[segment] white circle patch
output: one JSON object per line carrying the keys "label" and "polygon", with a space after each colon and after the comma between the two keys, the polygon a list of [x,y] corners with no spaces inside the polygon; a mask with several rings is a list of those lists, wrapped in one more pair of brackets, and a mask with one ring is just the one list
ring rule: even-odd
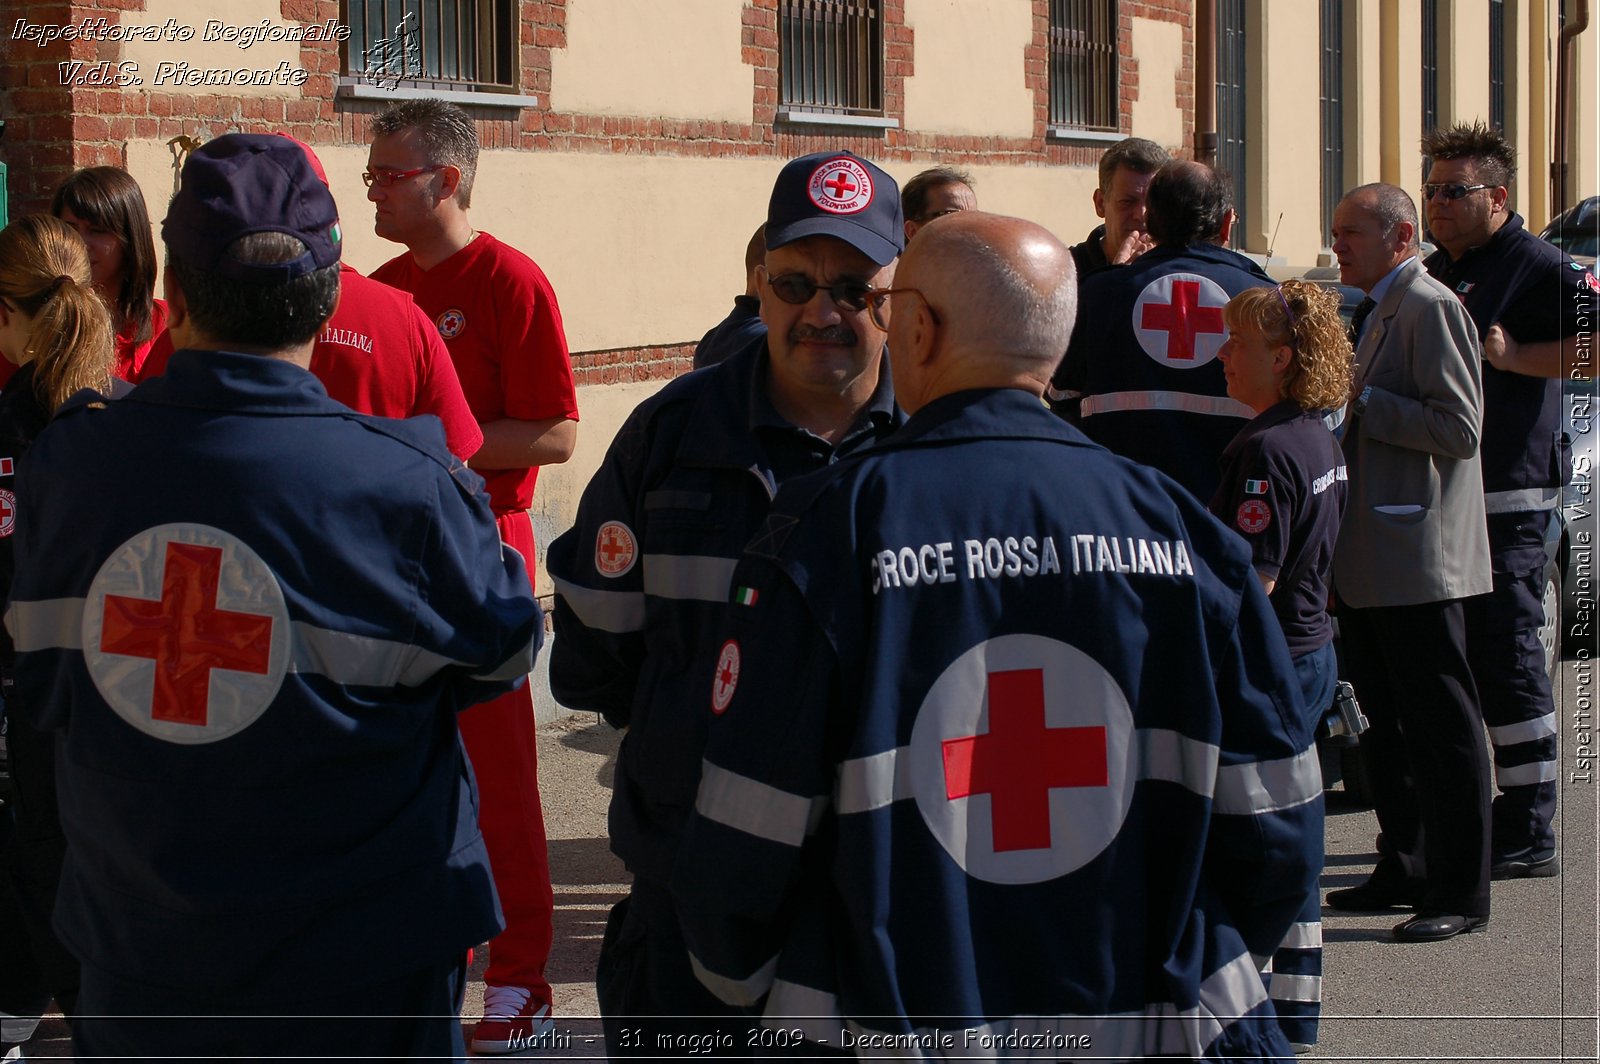
{"label": "white circle patch", "polygon": [[1130,808],[1136,775],[1132,712],[1120,687],[1106,670],[1084,652],[1064,642],[1033,634],[1014,634],[979,643],[948,666],[928,692],[913,727],[910,748],[913,795],[924,820],[951,858],[971,876],[990,882],[1016,884],[1043,882],[1072,872],[1095,859],[1118,834]]}
{"label": "white circle patch", "polygon": [[721,648],[713,681],[711,700],[711,708],[715,714],[720,715],[726,710],[735,693],[741,666],[741,653],[737,641],[729,639]]}
{"label": "white circle patch", "polygon": [[808,194],[813,203],[820,208],[831,213],[845,215],[854,214],[866,209],[872,202],[874,190],[872,178],[866,169],[856,161],[847,157],[839,157],[826,161],[814,171],[808,183]]}
{"label": "white circle patch", "polygon": [[1193,273],[1172,273],[1157,278],[1149,283],[1140,294],[1133,307],[1132,326],[1142,348],[1154,361],[1173,368],[1190,369],[1204,365],[1216,357],[1227,336],[1221,311],[1229,299],[1226,291],[1212,279]]}
{"label": "white circle patch", "polygon": [[466,323],[465,313],[458,309],[452,308],[442,313],[436,322],[439,333],[445,339],[451,339],[457,337],[464,331]]}
{"label": "white circle patch", "polygon": [[81,624],[85,661],[97,689],[116,713],[139,731],[165,741],[189,745],[216,742],[246,729],[258,719],[278,693],[287,668],[290,636],[288,612],[278,580],[262,559],[241,540],[217,528],[196,524],[165,524],[134,535],[105,560],[90,587]]}
{"label": "white circle patch", "polygon": [[15,532],[16,516],[16,497],[12,491],[0,489],[0,538],[11,536]]}
{"label": "white circle patch", "polygon": [[597,533],[595,552],[595,563],[597,571],[603,576],[610,578],[619,577],[631,570],[637,559],[637,544],[635,534],[624,524],[617,521],[608,521],[601,526]]}

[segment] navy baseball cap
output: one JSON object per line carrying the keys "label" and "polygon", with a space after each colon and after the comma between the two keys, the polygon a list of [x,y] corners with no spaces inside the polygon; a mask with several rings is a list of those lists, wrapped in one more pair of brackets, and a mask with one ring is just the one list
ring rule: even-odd
{"label": "navy baseball cap", "polygon": [[904,249],[903,215],[898,186],[890,176],[874,164],[845,150],[807,155],[785,164],[773,188],[766,225],[766,246],[770,250],[809,236],[824,235],[842,239],[881,267],[893,261]]}
{"label": "navy baseball cap", "polygon": [[[313,169],[300,143],[277,135],[228,134],[205,143],[191,152],[182,170],[181,183],[162,224],[162,236],[171,251],[191,267],[208,270],[243,284],[280,284],[340,261],[342,237],[333,196]],[[260,264],[239,262],[224,252],[238,238],[261,232],[282,232],[299,240],[307,248],[300,257],[284,263]]]}

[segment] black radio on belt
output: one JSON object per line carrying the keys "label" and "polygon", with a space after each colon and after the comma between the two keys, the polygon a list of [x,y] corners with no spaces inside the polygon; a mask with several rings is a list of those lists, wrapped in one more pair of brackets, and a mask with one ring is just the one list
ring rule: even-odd
{"label": "black radio on belt", "polygon": [[1336,686],[1336,692],[1333,703],[1324,719],[1324,723],[1328,730],[1329,737],[1349,736],[1353,738],[1364,732],[1369,726],[1369,722],[1362,712],[1355,696],[1353,685],[1346,681],[1339,681]]}

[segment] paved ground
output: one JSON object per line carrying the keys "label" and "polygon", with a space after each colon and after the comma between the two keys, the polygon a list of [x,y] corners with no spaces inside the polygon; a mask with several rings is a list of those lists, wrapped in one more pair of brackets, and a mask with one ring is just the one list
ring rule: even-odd
{"label": "paved ground", "polygon": [[[1356,1061],[1565,1061],[1597,1059],[1600,881],[1593,727],[1595,671],[1567,661],[1559,685],[1564,766],[1560,822],[1565,870],[1560,878],[1495,884],[1493,921],[1486,932],[1431,945],[1400,945],[1387,936],[1396,916],[1342,914],[1325,909],[1326,966],[1323,1035],[1312,1059]],[[605,846],[605,814],[618,736],[594,717],[582,714],[544,726],[541,737],[541,770],[556,896],[555,950],[549,975],[556,993],[556,1012],[570,1044],[563,1057],[602,1056],[592,977],[607,909],[620,897],[627,876]],[[1374,861],[1375,818],[1335,793],[1330,796],[1324,890],[1360,882]],[[62,1058],[69,1053],[63,1025],[47,1020],[28,1056]],[[474,1016],[481,1007],[482,982],[472,983],[464,1015]],[[1590,781],[1572,780],[1583,756],[1590,758]],[[1580,750],[1580,723],[1588,729],[1588,749]]]}

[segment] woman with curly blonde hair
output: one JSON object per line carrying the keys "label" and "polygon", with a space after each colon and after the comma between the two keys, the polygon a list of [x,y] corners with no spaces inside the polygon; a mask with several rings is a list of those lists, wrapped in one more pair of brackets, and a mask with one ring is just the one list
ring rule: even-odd
{"label": "woman with curly blonde hair", "polygon": [[[1251,543],[1254,566],[1283,629],[1303,695],[1310,735],[1333,700],[1337,677],[1328,602],[1328,576],[1347,493],[1346,467],[1340,446],[1323,421],[1324,412],[1343,407],[1350,387],[1353,354],[1335,290],[1293,279],[1280,285],[1249,289],[1228,302],[1222,315],[1229,334],[1220,351],[1229,395],[1257,412],[1224,452],[1222,482],[1208,508]],[[1320,1013],[1320,896],[1314,885],[1290,936],[1274,956],[1271,994],[1286,1036],[1298,1048],[1315,1044]]]}
{"label": "woman with curly blonde hair", "polygon": [[[93,288],[89,250],[78,233],[64,221],[43,214],[19,218],[0,232],[0,355],[17,368],[0,392],[0,609],[6,604],[15,572],[13,533],[17,517],[16,475],[25,469],[31,444],[66,399],[86,387],[106,392],[111,388],[115,333],[108,308]],[[16,798],[11,842],[0,851],[0,956],[6,959],[0,977],[0,1010],[25,1018],[37,1017],[52,997],[70,1019],[76,1008],[78,965],[56,937],[49,923],[65,842],[57,813],[54,742],[51,733],[36,728],[6,681],[7,738]],[[0,631],[0,677],[10,672],[15,659],[10,637]]]}

